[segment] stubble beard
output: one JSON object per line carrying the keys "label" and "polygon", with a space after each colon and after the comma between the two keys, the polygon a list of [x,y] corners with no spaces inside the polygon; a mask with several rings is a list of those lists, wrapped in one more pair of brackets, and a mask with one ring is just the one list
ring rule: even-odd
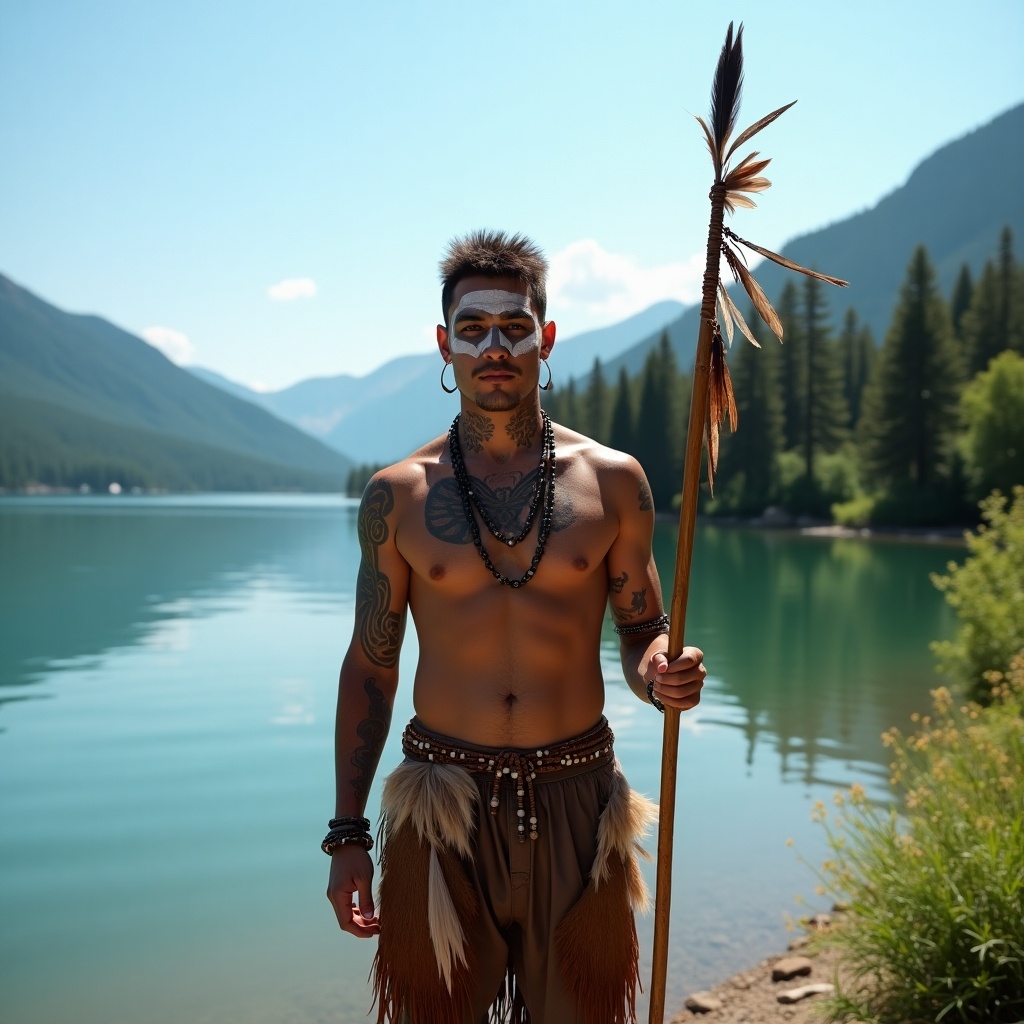
{"label": "stubble beard", "polygon": [[486,412],[506,412],[516,408],[522,403],[522,395],[518,392],[508,392],[499,390],[474,393],[473,400],[477,407]]}

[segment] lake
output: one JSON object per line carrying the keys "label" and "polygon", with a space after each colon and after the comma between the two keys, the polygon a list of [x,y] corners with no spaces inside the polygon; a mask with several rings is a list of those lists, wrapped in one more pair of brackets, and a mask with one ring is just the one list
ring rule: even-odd
{"label": "lake", "polygon": [[[366,1020],[373,944],[340,934],[324,895],[328,863],[318,846],[333,808],[332,742],[337,672],[351,632],[358,551],[355,501],[334,497],[286,496],[108,497],[0,497],[0,1014],[6,1024],[208,1024],[344,1024]],[[682,718],[667,1010],[675,1013],[685,996],[786,947],[785,919],[817,908],[811,865],[825,857],[824,835],[809,819],[813,803],[858,780],[877,798],[885,798],[888,760],[879,733],[928,705],[928,691],[938,684],[928,641],[953,635],[956,621],[928,579],[963,548],[701,526],[696,541],[687,640],[704,648],[710,673],[701,706]],[[608,623],[603,643],[608,709],[623,766],[634,787],[658,799],[661,728],[658,712],[636,700],[620,679],[615,637]],[[409,629],[394,722],[408,720],[416,639]],[[676,527],[659,523],[655,547],[663,581],[671,581]],[[653,925],[650,916],[638,924],[647,985]],[[394,728],[381,767],[398,761],[400,727]],[[379,778],[370,800],[371,817],[379,804]]]}

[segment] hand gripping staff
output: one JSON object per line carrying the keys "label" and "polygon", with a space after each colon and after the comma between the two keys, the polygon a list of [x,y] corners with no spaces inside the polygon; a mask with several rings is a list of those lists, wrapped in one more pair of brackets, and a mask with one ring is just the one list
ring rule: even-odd
{"label": "hand gripping staff", "polygon": [[[731,430],[736,431],[738,417],[726,360],[726,344],[720,330],[724,327],[730,346],[736,329],[756,347],[760,347],[727,291],[719,273],[722,257],[768,327],[782,342],[783,324],[748,269],[741,246],[791,270],[843,287],[848,282],[803,268],[782,256],[739,237],[724,225],[724,212],[756,207],[749,194],[764,191],[772,183],[761,174],[770,161],[753,151],[730,169],[730,161],[737,149],[783,114],[793,103],[786,104],[750,125],[730,143],[738,114],[742,81],[742,24],[734,36],[730,22],[713,81],[709,123],[699,117],[716,173],[710,193],[711,208],[699,330],[686,439],[674,584],[670,607],[671,622],[667,657],[674,660],[682,650],[703,446],[706,436],[708,481],[712,493],[718,458],[720,426],[727,416]],[[667,966],[679,719],[679,710],[667,706],[664,717],[653,956],[649,1024],[663,1023]]]}

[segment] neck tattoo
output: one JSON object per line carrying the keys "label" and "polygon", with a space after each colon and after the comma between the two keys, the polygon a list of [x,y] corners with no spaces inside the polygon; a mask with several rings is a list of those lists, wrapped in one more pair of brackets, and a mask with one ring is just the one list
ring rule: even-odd
{"label": "neck tattoo", "polygon": [[[532,579],[542,558],[552,526],[555,483],[555,447],[551,422],[546,412],[542,411],[543,426],[541,460],[536,484],[525,524],[516,536],[505,535],[494,526],[486,510],[474,493],[464,461],[458,431],[460,416],[456,416],[449,431],[448,440],[454,475],[462,501],[464,513],[476,547],[485,566],[500,584],[516,588],[523,586]],[[527,536],[540,508],[542,494],[544,498],[544,507],[541,517],[536,548],[529,567],[520,579],[514,580],[503,575],[493,564],[482,542],[480,529],[473,511],[474,507],[493,536],[509,547],[517,545]]]}

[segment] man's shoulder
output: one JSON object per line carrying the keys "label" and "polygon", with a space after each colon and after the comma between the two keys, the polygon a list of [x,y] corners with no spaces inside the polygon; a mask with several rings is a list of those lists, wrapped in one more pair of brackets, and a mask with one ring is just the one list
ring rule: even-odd
{"label": "man's shoulder", "polygon": [[599,476],[612,478],[617,477],[644,479],[644,474],[641,465],[632,455],[604,445],[585,435],[558,424],[554,424],[557,459],[577,460],[591,468]]}
{"label": "man's shoulder", "polygon": [[441,435],[424,445],[401,460],[380,469],[371,476],[364,491],[363,500],[374,493],[383,492],[397,505],[419,497],[426,485],[428,467],[437,464],[443,453],[446,441],[446,435]]}

